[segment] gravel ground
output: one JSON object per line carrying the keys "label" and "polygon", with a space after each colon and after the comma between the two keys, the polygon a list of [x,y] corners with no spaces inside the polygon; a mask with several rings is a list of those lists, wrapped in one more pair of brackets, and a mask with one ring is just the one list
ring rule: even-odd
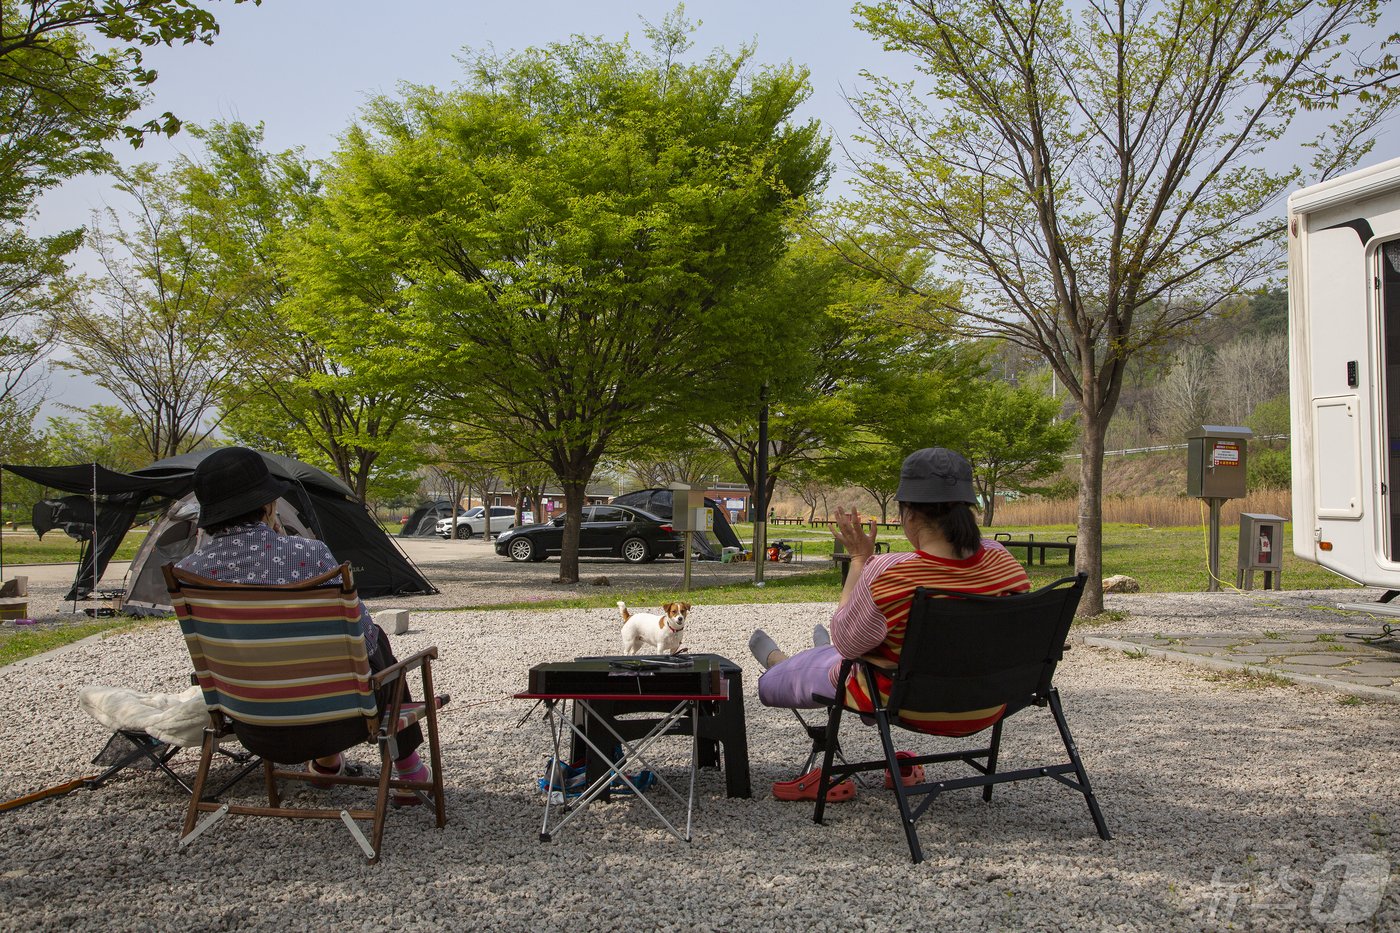
{"label": "gravel ground", "polygon": [[[804,737],[790,714],[758,706],[746,638],[759,625],[785,646],[801,647],[832,607],[818,604],[706,607],[698,594],[687,646],[728,656],[744,665],[754,799],[727,799],[720,773],[702,772],[694,843],[686,846],[652,825],[644,808],[626,800],[593,808],[545,845],[537,840],[543,802],[533,782],[549,749],[538,715],[521,724],[528,704],[510,699],[535,662],[616,651],[618,620],[614,610],[415,612],[411,632],[394,640],[400,653],[438,644],[437,684],[455,696],[442,721],[450,824],[439,832],[423,811],[391,814],[380,865],[365,865],[342,826],[230,818],[182,854],[174,846],[185,802],[177,788],[154,774],[128,774],[107,785],[0,814],[0,916],[6,929],[146,929],[461,928],[553,930],[807,928],[821,930],[925,927],[1075,929],[1313,928],[1335,919],[1364,921],[1358,928],[1393,929],[1400,923],[1400,885],[1385,888],[1400,811],[1393,789],[1400,758],[1390,734],[1400,710],[1388,703],[1343,703],[1333,694],[1226,679],[1190,667],[1075,646],[1057,676],[1071,724],[1115,839],[1099,841],[1080,796],[1049,780],[1000,787],[989,805],[969,790],[946,795],[921,820],[926,862],[911,866],[889,794],[873,787],[830,809],[825,827],[812,824],[810,805],[772,800],[769,782],[790,778],[805,756]],[[84,775],[106,736],[72,699],[85,683],[174,692],[185,686],[188,661],[173,621],[154,622],[0,671],[0,799]],[[1109,606],[1129,614],[1093,632],[1293,630],[1355,624],[1322,608],[1337,594],[1288,593],[1112,597]],[[1032,710],[1009,720],[1002,749],[1005,768],[1058,760],[1050,716]],[[487,591],[431,569],[443,605],[460,604]],[[873,733],[857,730],[845,740],[850,753],[874,752]],[[302,799],[340,799],[340,792],[306,791]],[[679,764],[679,742],[662,754],[663,764]],[[177,767],[192,772],[193,753],[184,753]],[[255,780],[237,791],[256,801]]]}

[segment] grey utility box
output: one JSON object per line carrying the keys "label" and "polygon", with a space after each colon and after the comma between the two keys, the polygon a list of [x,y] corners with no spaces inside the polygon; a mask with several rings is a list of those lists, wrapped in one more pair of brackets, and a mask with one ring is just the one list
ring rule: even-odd
{"label": "grey utility box", "polygon": [[1240,520],[1237,584],[1246,589],[1252,589],[1253,572],[1259,570],[1265,573],[1265,588],[1281,589],[1281,571],[1283,550],[1284,518],[1273,514],[1241,513]]}
{"label": "grey utility box", "polygon": [[673,494],[673,502],[671,523],[676,532],[702,532],[711,530],[713,526],[713,517],[704,501],[704,491],[679,482],[672,482],[669,487]]}
{"label": "grey utility box", "polygon": [[1246,494],[1247,443],[1253,433],[1248,427],[1203,425],[1199,430],[1188,435],[1187,495],[1195,498],[1212,499],[1244,498]]}

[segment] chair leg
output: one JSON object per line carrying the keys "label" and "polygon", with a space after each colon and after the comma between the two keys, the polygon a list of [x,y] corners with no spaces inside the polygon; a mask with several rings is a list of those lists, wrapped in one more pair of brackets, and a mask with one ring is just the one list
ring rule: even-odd
{"label": "chair leg", "polygon": [[368,861],[377,862],[381,852],[383,834],[387,810],[393,765],[393,761],[388,740],[381,738],[379,742],[381,761],[379,782],[377,788],[371,839],[374,854]]}
{"label": "chair leg", "polygon": [[[990,741],[986,774],[991,775],[996,773],[1002,727],[1003,721],[999,719],[994,725]],[[985,803],[991,801],[994,785],[988,783],[983,790],[983,797]]]}
{"label": "chair leg", "polygon": [[829,708],[826,730],[826,746],[823,757],[822,771],[819,780],[819,789],[813,819],[818,824],[823,822],[827,793],[830,787],[830,772],[839,742],[838,736],[842,710],[840,704]]}
{"label": "chair leg", "polygon": [[1048,697],[1048,702],[1066,750],[1075,769],[1076,776],[1099,835],[1104,841],[1112,838],[1103,816],[1065,718],[1057,689],[1051,688]]}
{"label": "chair leg", "polygon": [[199,812],[199,804],[201,800],[204,786],[208,774],[217,737],[212,729],[206,729],[204,733],[199,764],[197,769],[195,781],[193,785],[190,800],[180,838],[188,836],[195,826]]}
{"label": "chair leg", "polygon": [[280,794],[274,773],[275,765],[271,760],[263,759],[264,771],[264,781],[269,807],[274,808],[281,808]]}
{"label": "chair leg", "polygon": [[436,696],[434,692],[430,664],[426,659],[421,669],[426,713],[430,765],[432,773],[434,806],[437,828],[445,827],[446,817],[442,770],[437,721]]}
{"label": "chair leg", "polygon": [[915,821],[910,808],[908,795],[903,781],[899,779],[900,764],[891,735],[888,714],[883,708],[875,710],[876,723],[890,774],[894,776],[893,788],[902,823],[913,862],[917,864],[923,861],[923,856],[915,825]]}

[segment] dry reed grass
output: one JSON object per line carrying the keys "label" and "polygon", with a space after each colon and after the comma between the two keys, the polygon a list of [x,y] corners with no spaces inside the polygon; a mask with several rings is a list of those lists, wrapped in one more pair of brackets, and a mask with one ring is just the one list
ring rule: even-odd
{"label": "dry reed grass", "polygon": [[[1106,497],[1103,506],[1103,519],[1105,523],[1141,524],[1156,527],[1198,526],[1204,522],[1208,513],[1206,503],[1195,498],[1159,496],[1136,496],[1132,497]],[[1076,525],[1079,504],[1073,499],[1059,500],[1025,499],[998,505],[993,516],[998,526],[1017,526]],[[1222,508],[1222,525],[1238,524],[1240,512],[1272,514],[1291,519],[1291,493],[1287,490],[1260,490],[1250,493],[1246,500],[1228,500]]]}

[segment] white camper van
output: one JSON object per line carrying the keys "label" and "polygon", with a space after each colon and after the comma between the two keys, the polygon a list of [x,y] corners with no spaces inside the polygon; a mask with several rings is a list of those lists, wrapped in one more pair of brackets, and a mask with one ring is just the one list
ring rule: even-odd
{"label": "white camper van", "polygon": [[1298,191],[1288,201],[1290,360],[1294,551],[1298,555],[1360,583],[1400,591],[1400,158]]}

